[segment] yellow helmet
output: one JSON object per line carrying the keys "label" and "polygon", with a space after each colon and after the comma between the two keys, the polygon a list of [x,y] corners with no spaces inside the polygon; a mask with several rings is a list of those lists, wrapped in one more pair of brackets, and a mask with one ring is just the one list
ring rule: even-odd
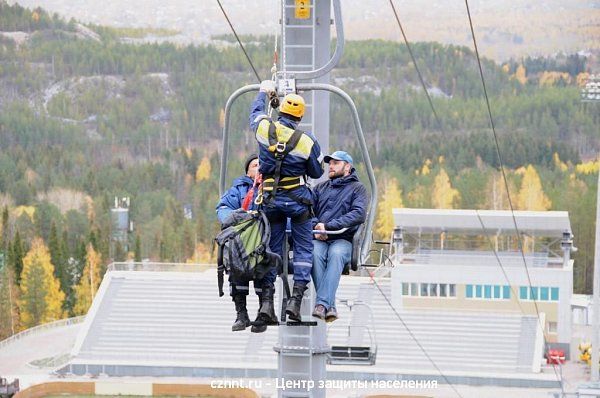
{"label": "yellow helmet", "polygon": [[284,113],[300,118],[304,115],[305,109],[305,102],[303,98],[299,95],[291,93],[285,96],[279,109],[280,113]]}

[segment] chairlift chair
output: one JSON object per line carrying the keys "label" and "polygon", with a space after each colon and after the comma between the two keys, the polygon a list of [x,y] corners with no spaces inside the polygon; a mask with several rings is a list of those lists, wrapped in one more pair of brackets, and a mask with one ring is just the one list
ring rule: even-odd
{"label": "chairlift chair", "polygon": [[[351,313],[353,306],[360,305],[365,306],[368,310],[369,320],[366,324],[356,325],[351,325],[351,315],[346,326],[348,332],[349,339],[353,330],[363,330],[367,332],[369,340],[369,345],[332,345],[326,362],[331,365],[366,365],[370,366],[375,365],[377,353],[377,342],[374,328],[368,325],[374,325],[372,310],[368,304],[361,302],[355,302],[350,305],[348,300],[339,300],[342,302],[346,301],[345,304],[349,306]],[[333,323],[328,329],[328,333],[333,328],[338,327]]]}

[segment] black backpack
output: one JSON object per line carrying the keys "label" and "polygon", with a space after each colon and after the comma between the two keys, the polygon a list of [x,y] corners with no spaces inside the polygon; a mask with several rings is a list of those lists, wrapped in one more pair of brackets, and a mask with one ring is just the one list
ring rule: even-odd
{"label": "black backpack", "polygon": [[235,281],[246,281],[262,279],[272,267],[278,267],[281,260],[280,256],[270,251],[269,244],[271,234],[270,225],[263,211],[247,211],[240,209],[233,212],[225,221],[220,232],[215,239],[218,246],[218,282],[219,296],[223,296],[223,273],[231,274]]}

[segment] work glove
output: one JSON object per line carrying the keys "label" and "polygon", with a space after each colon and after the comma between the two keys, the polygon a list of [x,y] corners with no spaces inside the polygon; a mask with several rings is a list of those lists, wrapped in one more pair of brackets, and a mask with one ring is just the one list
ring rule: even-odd
{"label": "work glove", "polygon": [[264,92],[269,94],[273,92],[276,90],[274,81],[270,80],[263,80],[260,84],[260,92]]}

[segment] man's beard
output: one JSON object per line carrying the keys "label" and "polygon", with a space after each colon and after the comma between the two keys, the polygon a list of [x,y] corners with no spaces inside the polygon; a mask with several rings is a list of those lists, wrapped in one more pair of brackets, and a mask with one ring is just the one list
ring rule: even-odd
{"label": "man's beard", "polygon": [[329,177],[331,180],[345,176],[344,175],[343,169],[342,171],[332,173],[334,174],[329,173]]}

